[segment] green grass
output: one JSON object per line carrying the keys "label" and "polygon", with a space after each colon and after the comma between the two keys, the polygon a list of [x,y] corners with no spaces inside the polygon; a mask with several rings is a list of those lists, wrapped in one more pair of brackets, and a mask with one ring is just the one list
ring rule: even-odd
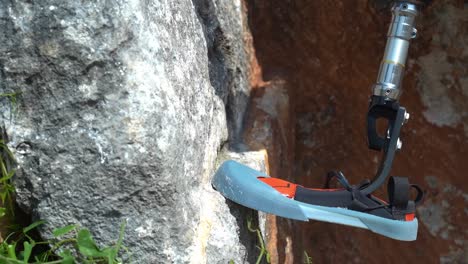
{"label": "green grass", "polygon": [[9,213],[14,216],[14,211],[13,198],[15,189],[11,182],[11,178],[15,175],[15,170],[12,168],[16,162],[12,153],[7,146],[3,140],[0,140],[0,207],[0,216],[3,216]]}
{"label": "green grass", "polygon": [[309,256],[305,250],[304,252],[304,264],[313,264],[312,257]]}
{"label": "green grass", "polygon": [[[34,263],[49,264],[60,263],[64,264],[81,263],[106,263],[111,264],[124,262],[123,255],[125,255],[128,262],[131,257],[127,249],[123,245],[123,238],[125,227],[125,221],[121,226],[118,239],[114,245],[103,247],[98,247],[88,229],[73,225],[66,226],[53,231],[54,239],[46,241],[36,241],[30,233],[39,226],[45,223],[43,221],[37,221],[30,225],[16,231],[11,231],[6,238],[1,238],[0,249],[0,264],[19,264]],[[14,220],[14,197],[15,189],[11,181],[15,173],[14,167],[15,161],[13,154],[3,140],[0,140],[0,200],[2,207],[0,207],[0,218],[8,217]]]}
{"label": "green grass", "polygon": [[266,262],[269,263],[270,263],[270,255],[267,250],[265,246],[265,243],[263,237],[259,228],[253,228],[252,219],[249,215],[247,218],[247,227],[250,232],[255,233],[256,233],[259,246],[256,247],[260,250],[260,252],[257,258],[256,264],[260,264],[265,257]]}
{"label": "green grass", "polygon": [[[0,129],[1,134],[0,135],[0,217],[4,216],[8,213],[14,216],[14,211],[13,198],[15,189],[11,182],[11,179],[15,173],[14,167],[16,163],[14,156],[6,144],[3,133],[3,129]],[[12,110],[9,112],[12,114],[16,113],[18,104],[18,98],[21,94],[21,92],[11,92],[9,93],[0,93],[0,99],[7,99],[9,102]]]}
{"label": "green grass", "polygon": [[[52,239],[44,241],[40,239],[35,239],[36,235],[32,234],[39,226],[45,223],[44,221],[37,221],[23,228],[19,227],[9,228],[9,234],[5,238],[0,236],[0,264],[25,264],[29,263],[44,264],[70,264],[74,263],[97,264],[106,264],[126,263],[131,262],[131,255],[128,250],[123,244],[123,241],[126,222],[122,222],[117,240],[113,245],[100,247],[95,243],[90,231],[77,225],[69,225],[54,230]],[[0,220],[4,226],[7,220],[15,222],[15,212],[15,189],[11,179],[15,174],[16,161],[13,154],[9,149],[3,137],[0,141]],[[6,98],[10,100],[12,109],[11,113],[15,113],[17,109],[17,98],[20,93],[6,93],[0,94],[0,98]],[[0,138],[4,135],[0,133]]]}
{"label": "green grass", "polygon": [[[8,93],[0,93],[0,98],[3,98],[8,100],[10,104],[11,108],[11,112],[10,110],[11,115],[12,115],[16,114],[18,109],[18,99],[22,93],[23,92],[12,92]],[[13,116],[10,116],[10,117],[11,118]]]}
{"label": "green grass", "polygon": [[[270,264],[270,255],[266,249],[265,243],[263,237],[259,228],[253,228],[252,220],[252,216],[248,216],[247,219],[247,227],[250,232],[255,233],[256,233],[259,246],[256,247],[260,250],[260,252],[257,258],[256,264],[260,264],[265,257],[266,262]],[[304,256],[303,263],[306,264],[313,264],[313,262],[312,257],[309,256],[305,250],[304,252]],[[234,264],[234,261],[230,260],[229,264]]]}
{"label": "green grass", "polygon": [[[44,223],[44,221],[38,221],[22,229],[18,237],[13,233],[0,244],[0,264],[6,263],[19,264],[31,263],[46,264],[51,264],[60,263],[65,264],[80,263],[95,264],[106,263],[111,264],[124,263],[123,255],[128,263],[131,257],[127,248],[123,246],[123,236],[125,228],[125,221],[121,226],[118,239],[114,245],[99,248],[95,242],[89,230],[75,225],[71,225],[56,229],[53,232],[54,239],[47,241],[35,241],[28,233]],[[42,245],[49,245],[48,250],[36,252],[33,250]],[[15,235],[16,239],[9,239]]]}

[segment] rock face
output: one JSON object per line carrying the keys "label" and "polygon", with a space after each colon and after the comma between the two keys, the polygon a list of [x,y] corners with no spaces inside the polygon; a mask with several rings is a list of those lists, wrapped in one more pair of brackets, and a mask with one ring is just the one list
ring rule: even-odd
{"label": "rock face", "polygon": [[[15,179],[19,205],[34,218],[49,221],[40,233],[47,238],[55,227],[76,223],[89,227],[99,242],[108,243],[117,239],[120,222],[127,220],[125,245],[130,248],[137,263],[243,263],[256,261],[255,235],[247,232],[245,216],[254,212],[225,201],[210,185],[210,178],[217,165],[224,159],[234,158],[260,170],[269,170],[272,175],[309,186],[321,186],[326,171],[340,168],[352,183],[372,177],[380,154],[367,150],[364,127],[370,86],[374,83],[384,49],[390,14],[383,0],[285,1],[246,0],[253,41],[247,29],[241,0],[228,1],[208,0],[153,1],[131,0],[73,2],[56,0],[28,1],[0,0],[0,93],[20,92],[17,108],[3,98],[1,102],[1,125],[18,160],[19,169]],[[435,1],[425,10],[418,23],[420,37],[412,42],[401,102],[413,116],[402,132],[403,151],[397,155],[392,174],[409,176],[412,182],[423,185],[427,202],[419,208],[420,232],[417,242],[404,243],[387,239],[364,230],[318,222],[300,223],[270,216],[262,217],[272,263],[300,263],[306,252],[316,263],[413,263],[465,263],[468,244],[466,240],[468,110],[467,105],[468,25],[466,4],[458,0]],[[230,153],[227,144],[234,150],[267,149],[270,159],[268,167],[261,153]],[[254,88],[250,99],[249,86]]]}
{"label": "rock face", "polygon": [[243,40],[246,30],[240,1],[185,0],[179,1],[91,1],[85,2],[49,0],[32,2],[2,0],[0,4],[0,92],[21,92],[16,112],[6,100],[2,101],[2,123],[18,161],[19,169],[15,180],[19,205],[36,219],[46,220],[47,224],[41,231],[42,236],[49,237],[53,228],[73,223],[88,227],[99,242],[109,243],[117,238],[119,226],[123,220],[128,221],[124,239],[137,263],[226,263],[232,259],[238,264],[249,260],[249,251],[253,246],[250,237],[241,235],[243,219],[235,205],[228,206],[220,195],[211,190],[210,181],[219,150],[230,138],[232,143],[239,139],[243,116],[249,94],[249,66]]}

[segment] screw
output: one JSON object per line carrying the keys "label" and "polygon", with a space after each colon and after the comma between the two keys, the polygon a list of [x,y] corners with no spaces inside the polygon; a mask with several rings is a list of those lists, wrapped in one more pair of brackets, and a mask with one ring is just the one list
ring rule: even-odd
{"label": "screw", "polygon": [[402,146],[402,140],[401,142],[400,138],[398,138],[396,148],[398,149],[396,150],[401,150]]}
{"label": "screw", "polygon": [[411,34],[411,38],[413,39],[417,37],[417,29],[415,28],[414,27]]}
{"label": "screw", "polygon": [[407,112],[405,112],[404,117],[404,124],[408,123],[410,116],[411,115]]}

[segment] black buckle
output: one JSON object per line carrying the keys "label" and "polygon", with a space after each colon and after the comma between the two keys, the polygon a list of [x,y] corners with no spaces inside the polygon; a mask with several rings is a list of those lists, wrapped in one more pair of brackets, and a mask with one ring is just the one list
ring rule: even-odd
{"label": "black buckle", "polygon": [[[385,181],[389,175],[396,151],[401,129],[405,120],[406,108],[399,106],[398,101],[386,101],[382,96],[372,96],[367,119],[368,141],[368,145],[370,149],[381,151],[383,150],[383,157],[378,170],[371,184],[362,190],[363,193],[368,194],[373,192],[386,182]],[[377,130],[377,121],[380,117],[388,121],[387,134],[383,137],[379,136]]]}
{"label": "black buckle", "polygon": [[391,131],[392,126],[394,125],[399,107],[400,107],[396,101],[385,101],[383,97],[379,96],[372,96],[368,111],[367,120],[368,146],[371,149],[379,151],[383,149],[387,141],[389,135],[382,137],[378,135],[377,128],[377,119],[386,119],[388,122],[388,131]]}

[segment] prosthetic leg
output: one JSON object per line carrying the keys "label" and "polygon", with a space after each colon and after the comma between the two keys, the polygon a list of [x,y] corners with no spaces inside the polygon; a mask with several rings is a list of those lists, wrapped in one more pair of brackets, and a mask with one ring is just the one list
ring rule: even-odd
{"label": "prosthetic leg", "polygon": [[[395,153],[401,149],[402,142],[399,136],[402,126],[409,120],[409,114],[399,103],[399,98],[401,94],[401,84],[410,40],[416,37],[417,32],[414,27],[415,19],[418,14],[419,2],[415,1],[400,1],[394,3],[392,9],[393,15],[387,37],[387,44],[377,80],[372,89],[367,119],[368,145],[370,149],[383,153],[381,163],[377,172],[372,181],[366,180],[357,185],[351,185],[341,172],[330,172],[327,176],[327,181],[324,189],[306,188],[302,186],[276,178],[271,177],[231,160],[223,163],[216,173],[212,181],[213,187],[228,199],[247,207],[284,217],[297,220],[307,221],[311,219],[363,228],[394,239],[410,241],[416,239],[417,234],[418,222],[415,216],[415,207],[421,201],[423,194],[422,190],[417,186],[409,183],[407,178],[401,177],[389,177]],[[371,194],[384,184],[388,177],[388,202],[376,197]],[[387,127],[385,135],[379,135],[377,128],[377,122],[380,118],[387,122]],[[342,188],[330,189],[329,184],[334,178],[341,184]],[[410,200],[410,193],[413,188],[417,194],[415,200]]]}

